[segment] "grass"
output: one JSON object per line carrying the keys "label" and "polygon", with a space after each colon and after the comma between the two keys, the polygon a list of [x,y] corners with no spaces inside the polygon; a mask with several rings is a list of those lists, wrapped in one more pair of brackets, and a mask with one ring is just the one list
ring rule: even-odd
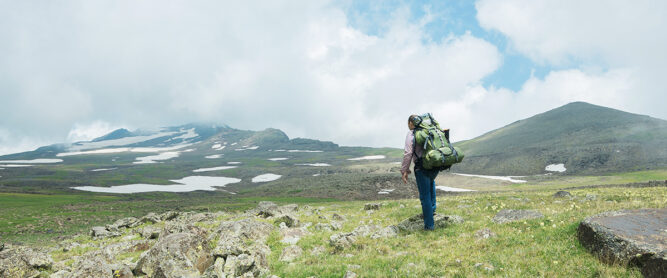
{"label": "grass", "polygon": [[[395,238],[373,240],[367,237],[360,238],[353,248],[337,253],[327,244],[329,235],[337,232],[314,233],[298,242],[305,254],[292,264],[278,261],[283,245],[277,238],[268,241],[273,251],[270,259],[273,273],[282,277],[342,277],[349,268],[361,277],[475,277],[480,276],[527,277],[642,277],[637,269],[602,264],[579,244],[576,235],[577,224],[584,218],[603,211],[652,207],[665,207],[667,203],[667,189],[662,188],[604,188],[571,190],[575,199],[555,199],[550,191],[518,193],[509,192],[461,195],[438,198],[438,212],[444,214],[455,214],[464,217],[465,223],[430,232],[403,233]],[[349,232],[362,223],[371,223],[383,226],[391,225],[420,212],[418,200],[389,201],[378,211],[369,215],[363,209],[363,202],[334,203],[324,209],[323,215],[328,216],[335,212],[345,215],[348,219],[341,232]],[[495,224],[490,220],[498,211],[506,208],[517,209],[536,209],[544,214],[544,218],[505,224]],[[477,239],[474,233],[483,228],[490,229],[498,235],[489,239]],[[311,250],[316,246],[324,246],[328,251],[320,255],[311,255]],[[315,216],[302,217],[302,222],[328,222]],[[587,194],[594,194],[599,197],[593,201],[582,201]],[[493,266],[493,271],[484,270],[484,266]],[[359,265],[358,270],[348,265]],[[483,266],[475,267],[479,262]],[[524,198],[529,201],[516,200]]]}

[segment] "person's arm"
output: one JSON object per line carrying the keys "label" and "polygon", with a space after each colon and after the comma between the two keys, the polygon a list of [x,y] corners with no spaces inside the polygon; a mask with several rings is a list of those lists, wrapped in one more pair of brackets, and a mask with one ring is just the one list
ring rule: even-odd
{"label": "person's arm", "polygon": [[412,161],[414,152],[413,146],[414,136],[411,132],[409,132],[406,137],[404,149],[404,153],[401,170],[402,175],[402,179],[404,183],[408,183],[407,182],[408,175],[412,172],[408,169]]}

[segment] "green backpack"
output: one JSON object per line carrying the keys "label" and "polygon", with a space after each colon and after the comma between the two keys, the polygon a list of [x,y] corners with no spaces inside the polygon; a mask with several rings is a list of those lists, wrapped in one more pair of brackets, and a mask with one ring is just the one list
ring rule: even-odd
{"label": "green backpack", "polygon": [[412,120],[415,127],[413,131],[416,144],[423,146],[424,152],[420,160],[424,169],[431,170],[431,169],[444,170],[449,169],[454,163],[459,163],[463,160],[464,155],[459,148],[453,147],[449,140],[448,135],[441,128],[436,120],[429,113],[416,117]]}

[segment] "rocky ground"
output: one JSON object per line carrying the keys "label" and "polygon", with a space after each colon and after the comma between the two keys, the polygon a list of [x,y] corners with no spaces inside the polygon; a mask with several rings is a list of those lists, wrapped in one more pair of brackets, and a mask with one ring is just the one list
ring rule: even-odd
{"label": "rocky ground", "polygon": [[[256,207],[242,212],[182,212],[150,213],[142,217],[123,218],[105,226],[92,227],[88,235],[79,235],[53,246],[45,247],[0,244],[0,277],[297,277],[409,276],[413,277],[462,275],[487,276],[585,276],[589,274],[635,276],[638,272],[624,270],[625,266],[607,266],[592,255],[597,251],[581,239],[584,232],[589,238],[600,238],[579,228],[579,246],[576,226],[594,222],[599,224],[600,218],[584,218],[582,212],[613,208],[629,208],[640,206],[665,207],[664,188],[653,188],[646,191],[639,189],[612,189],[605,191],[582,191],[523,194],[459,195],[439,199],[439,209],[435,216],[436,232],[425,232],[417,200],[384,201],[377,203],[349,202],[319,206],[259,202]],[[657,223],[652,239],[661,244],[649,251],[664,256],[665,228],[664,209],[660,217],[645,217]],[[619,241],[610,239],[596,245]],[[665,265],[657,264],[657,274]]]}

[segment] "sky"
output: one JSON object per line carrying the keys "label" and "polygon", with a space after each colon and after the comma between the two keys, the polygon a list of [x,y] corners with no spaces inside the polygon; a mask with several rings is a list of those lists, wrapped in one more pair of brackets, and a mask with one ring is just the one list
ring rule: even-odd
{"label": "sky", "polygon": [[44,145],[93,139],[118,128],[152,128],[198,122],[226,124],[237,129],[260,130],[271,127],[285,131],[291,138],[302,137],[331,141],[345,146],[402,147],[407,130],[407,117],[412,114],[432,113],[442,126],[450,128],[453,141],[470,139],[497,128],[574,101],[582,101],[667,120],[667,82],[663,82],[667,72],[667,1],[566,0],[390,1],[322,0],[222,1],[16,1],[0,0],[0,154],[31,150]]}

